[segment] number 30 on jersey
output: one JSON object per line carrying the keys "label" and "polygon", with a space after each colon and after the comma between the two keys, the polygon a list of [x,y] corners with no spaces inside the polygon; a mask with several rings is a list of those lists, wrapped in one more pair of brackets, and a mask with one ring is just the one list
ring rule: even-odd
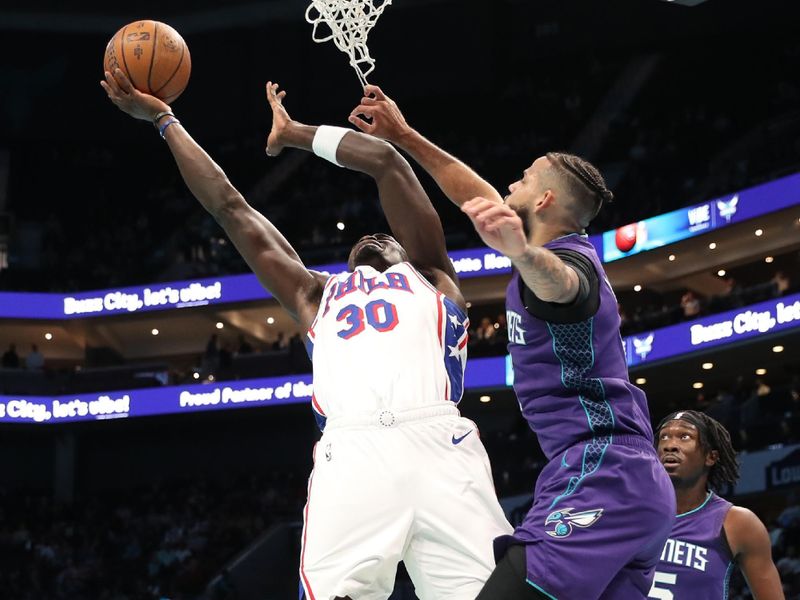
{"label": "number 30 on jersey", "polygon": [[338,336],[346,340],[356,336],[365,330],[365,323],[375,330],[382,333],[394,329],[399,321],[395,305],[383,299],[379,299],[368,303],[363,308],[353,304],[348,305],[342,308],[337,315],[337,321],[342,322],[347,326],[338,332]]}

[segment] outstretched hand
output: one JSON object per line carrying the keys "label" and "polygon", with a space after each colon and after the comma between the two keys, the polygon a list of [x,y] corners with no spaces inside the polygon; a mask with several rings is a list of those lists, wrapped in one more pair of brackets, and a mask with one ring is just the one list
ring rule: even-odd
{"label": "outstretched hand", "polygon": [[286,96],[286,91],[278,91],[279,85],[270,81],[266,85],[266,93],[268,102],[272,112],[273,119],[272,128],[268,137],[266,151],[267,156],[276,156],[281,153],[285,145],[283,137],[289,124],[291,123],[291,118],[282,103],[283,98]]}
{"label": "outstretched hand", "polygon": [[483,241],[490,247],[513,259],[522,255],[527,247],[527,241],[522,221],[515,211],[506,205],[486,198],[477,197],[466,202],[461,206],[461,210],[469,217]]}
{"label": "outstretched hand", "polygon": [[154,96],[143,93],[136,89],[121,69],[117,68],[113,74],[107,71],[105,73],[105,80],[99,83],[106,92],[110,100],[122,111],[137,119],[152,121],[158,113],[171,111],[169,105]]}
{"label": "outstretched hand", "polygon": [[[396,144],[405,134],[411,130],[397,104],[382,91],[377,85],[367,85],[364,89],[364,96],[359,104],[351,113],[348,120],[361,131]],[[367,121],[362,117],[371,118],[371,123]]]}

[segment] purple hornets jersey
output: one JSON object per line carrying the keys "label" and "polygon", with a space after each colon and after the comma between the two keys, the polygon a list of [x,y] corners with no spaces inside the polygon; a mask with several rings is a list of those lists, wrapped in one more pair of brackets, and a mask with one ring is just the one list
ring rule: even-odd
{"label": "purple hornets jersey", "polygon": [[729,579],[735,562],[723,532],[724,521],[732,504],[710,492],[705,502],[694,510],[678,515],[669,537],[663,549],[648,598],[661,599],[724,600],[728,598]]}
{"label": "purple hornets jersey", "polygon": [[570,250],[591,261],[599,281],[599,307],[596,314],[582,321],[571,323],[558,323],[545,321],[531,315],[524,305],[522,295],[524,283],[518,273],[514,274],[508,288],[506,298],[509,347],[514,369],[514,387],[523,415],[536,434],[546,457],[551,460],[578,442],[587,442],[582,473],[575,485],[599,468],[605,450],[617,434],[641,435],[652,443],[652,432],[645,394],[629,382],[625,353],[619,330],[620,321],[616,299],[594,248],[583,235],[573,234],[549,242],[544,246],[551,250]]}

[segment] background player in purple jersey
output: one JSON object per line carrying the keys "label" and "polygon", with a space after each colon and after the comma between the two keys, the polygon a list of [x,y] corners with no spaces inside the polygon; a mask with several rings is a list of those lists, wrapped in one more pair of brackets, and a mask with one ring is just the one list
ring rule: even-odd
{"label": "background player in purple jersey", "polygon": [[[276,84],[267,83],[267,96],[273,115],[273,127],[267,142],[267,153],[274,156],[287,146],[311,151],[335,164],[366,173],[375,180],[386,219],[398,240],[382,234],[364,236],[353,246],[347,266],[354,273],[330,275],[308,270],[284,236],[243,198],[223,172],[185,130],[163,101],[138,91],[119,69],[100,83],[114,104],[132,117],[154,123],[167,144],[189,189],[223,228],[257,277],[305,331],[326,322],[326,337],[317,332],[315,357],[335,352],[351,358],[347,368],[356,374],[370,364],[358,380],[389,382],[383,387],[358,388],[352,380],[337,388],[345,402],[327,413],[328,424],[321,440],[325,458],[316,462],[313,473],[315,496],[311,503],[311,479],[304,519],[300,572],[302,585],[308,600],[386,599],[392,592],[397,564],[403,559],[422,600],[473,600],[494,567],[492,539],[511,530],[496,498],[487,455],[472,422],[459,416],[456,406],[463,388],[467,317],[455,271],[446,251],[441,221],[407,161],[390,145],[349,129],[307,126],[289,119]],[[367,342],[349,345],[360,353],[330,346],[363,330],[365,316],[355,304],[393,293],[403,296],[407,313],[381,299],[374,312],[365,313],[370,335],[385,335],[385,345],[396,345],[398,331],[409,331],[417,346],[428,341],[430,353],[408,354],[409,362],[397,358],[371,362],[377,351]],[[326,309],[334,302],[329,292],[344,279],[341,296],[353,305],[343,312],[320,310],[324,292]],[[324,423],[317,365],[315,358],[313,404],[322,427]],[[460,335],[464,344],[449,349],[450,343]],[[370,403],[384,410],[369,412]]]}
{"label": "background player in purple jersey", "polygon": [[630,383],[619,328],[617,302],[598,257],[584,230],[612,195],[596,167],[576,156],[552,152],[535,160],[510,187],[506,199],[475,172],[409,127],[396,104],[376,86],[367,86],[361,104],[353,110],[349,120],[363,131],[386,139],[408,152],[434,179],[447,196],[467,214],[485,243],[510,258],[515,268],[506,296],[509,345],[515,376],[514,386],[523,414],[535,432],[548,461],[535,486],[533,507],[513,535],[495,542],[499,563],[478,599],[547,598],[592,600],[598,598],[631,600],[648,596],[658,559],[674,519],[674,494],[652,445],[653,438],[645,394]]}
{"label": "background player in purple jersey", "polygon": [[700,412],[685,410],[669,414],[656,427],[658,455],[674,486],[677,504],[677,517],[669,538],[663,549],[649,598],[667,600],[671,599],[714,600],[727,598],[729,579],[735,564],[741,569],[756,600],[783,600],[784,596],[778,572],[772,560],[771,543],[766,528],[756,515],[746,508],[735,506],[713,493],[725,485],[734,485],[738,479],[738,466],[728,431],[716,420]]}

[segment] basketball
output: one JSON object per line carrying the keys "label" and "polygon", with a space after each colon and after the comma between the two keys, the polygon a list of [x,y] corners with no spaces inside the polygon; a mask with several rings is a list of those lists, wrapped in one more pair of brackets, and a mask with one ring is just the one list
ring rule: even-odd
{"label": "basketball", "polygon": [[191,60],[189,50],[184,40],[177,31],[165,23],[149,20],[141,20],[125,25],[112,37],[107,46],[104,59],[104,71],[113,72],[118,67],[127,75],[133,86],[140,91],[157,97],[168,103],[177,99],[187,86],[191,70]]}

